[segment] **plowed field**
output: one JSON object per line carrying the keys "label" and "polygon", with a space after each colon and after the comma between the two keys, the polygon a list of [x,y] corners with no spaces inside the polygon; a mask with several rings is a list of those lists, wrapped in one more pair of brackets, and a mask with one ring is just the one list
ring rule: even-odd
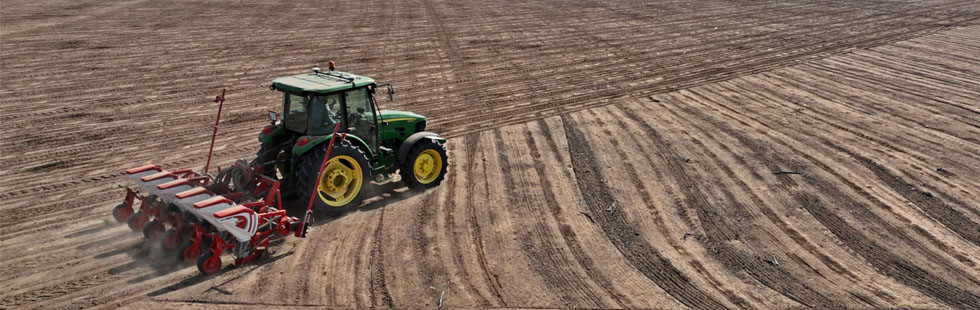
{"label": "plowed field", "polygon": [[[353,308],[698,309],[869,308],[979,309],[980,303],[980,3],[974,1],[575,1],[186,1],[11,1],[0,3],[0,261],[0,308],[87,308],[292,309]],[[290,238],[275,245],[275,253],[258,262],[204,276],[110,219],[110,209],[123,198],[123,169],[151,162],[170,169],[203,167],[216,106],[211,100],[225,87],[228,92],[215,155],[220,166],[255,155],[257,133],[281,98],[266,88],[271,78],[302,73],[331,59],[342,69],[395,84],[395,100],[380,105],[427,115],[431,129],[449,137],[450,172],[441,187],[417,194],[390,183],[356,211],[333,219],[320,218],[307,239]]]}

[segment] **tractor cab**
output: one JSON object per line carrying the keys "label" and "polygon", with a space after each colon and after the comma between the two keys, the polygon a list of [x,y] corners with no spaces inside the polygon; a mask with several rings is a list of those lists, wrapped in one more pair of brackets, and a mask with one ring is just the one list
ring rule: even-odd
{"label": "tractor cab", "polygon": [[323,73],[318,68],[314,68],[313,73],[275,79],[270,87],[283,93],[282,112],[282,124],[285,130],[295,135],[320,136],[330,135],[338,122],[341,124],[340,132],[351,134],[360,139],[371,152],[378,151],[378,126],[380,122],[373,96],[377,84],[372,78],[331,70]]}
{"label": "tractor cab", "polygon": [[[332,63],[328,71],[324,72],[314,66],[312,73],[285,77],[274,79],[269,88],[283,93],[281,116],[269,114],[274,124],[265,128],[260,136],[260,142],[282,141],[283,137],[291,137],[298,140],[292,151],[297,155],[304,153],[321,142],[328,139],[337,123],[341,124],[339,132],[347,134],[367,152],[377,170],[384,166],[390,166],[388,162],[404,140],[414,133],[422,132],[425,128],[426,117],[411,112],[379,109],[375,97],[376,89],[384,86],[390,99],[393,93],[391,86],[386,84],[379,85],[370,77],[334,70]],[[277,117],[281,117],[281,123],[276,125]]]}

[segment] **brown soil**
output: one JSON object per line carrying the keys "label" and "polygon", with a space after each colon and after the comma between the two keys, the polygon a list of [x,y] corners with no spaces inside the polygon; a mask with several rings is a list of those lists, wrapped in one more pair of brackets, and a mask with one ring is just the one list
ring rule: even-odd
{"label": "brown soil", "polygon": [[[511,2],[320,2],[126,1],[114,3],[56,0],[52,1],[5,1],[0,9],[0,177],[0,308],[187,308],[192,309],[403,308],[773,309],[778,308],[980,308],[980,45],[980,5],[975,1],[827,1]],[[214,158],[223,166],[254,154],[266,110],[276,110],[277,96],[265,87],[271,78],[300,73],[332,59],[345,69],[395,84],[395,102],[380,101],[384,108],[411,110],[429,117],[430,128],[449,137],[450,171],[441,187],[419,194],[388,184],[357,211],[335,219],[319,219],[307,239],[285,238],[265,260],[204,277],[110,219],[111,208],[123,198],[123,169],[153,162],[168,168],[203,167],[216,106],[209,101],[225,87],[229,92]]]}

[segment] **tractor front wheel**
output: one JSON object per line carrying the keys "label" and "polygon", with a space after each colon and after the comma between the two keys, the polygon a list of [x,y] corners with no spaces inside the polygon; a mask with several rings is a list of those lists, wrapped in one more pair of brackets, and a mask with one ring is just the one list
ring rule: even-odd
{"label": "tractor front wheel", "polygon": [[302,156],[296,172],[297,190],[303,199],[313,197],[316,208],[332,216],[339,215],[357,208],[364,199],[365,188],[370,185],[370,175],[371,171],[368,158],[364,151],[344,140],[340,140],[334,144],[326,164],[321,174],[317,174],[325,156],[328,143],[319,146]]}
{"label": "tractor front wheel", "polygon": [[406,160],[400,167],[399,172],[404,182],[409,188],[425,190],[439,185],[444,178],[447,171],[448,163],[448,157],[445,148],[441,145],[429,139],[422,139],[417,142],[412,147]]}

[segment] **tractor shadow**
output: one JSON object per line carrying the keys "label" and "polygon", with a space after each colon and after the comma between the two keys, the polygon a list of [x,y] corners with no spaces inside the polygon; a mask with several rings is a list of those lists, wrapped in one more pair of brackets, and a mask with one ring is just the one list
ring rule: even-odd
{"label": "tractor shadow", "polygon": [[[374,184],[368,187],[364,201],[357,209],[350,212],[339,215],[331,215],[321,210],[314,208],[313,213],[314,222],[309,227],[314,227],[326,224],[354,212],[372,211],[410,198],[423,193],[423,191],[412,190],[408,188],[401,182],[388,182],[383,184]],[[291,198],[293,199],[284,199],[283,206],[289,216],[293,216],[302,220],[304,216],[309,200],[305,199]]]}
{"label": "tractor shadow", "polygon": [[416,190],[412,190],[405,186],[400,182],[391,182],[374,186],[365,201],[355,212],[369,211],[381,208],[387,205],[396,203],[410,198],[423,193],[425,191]]}

